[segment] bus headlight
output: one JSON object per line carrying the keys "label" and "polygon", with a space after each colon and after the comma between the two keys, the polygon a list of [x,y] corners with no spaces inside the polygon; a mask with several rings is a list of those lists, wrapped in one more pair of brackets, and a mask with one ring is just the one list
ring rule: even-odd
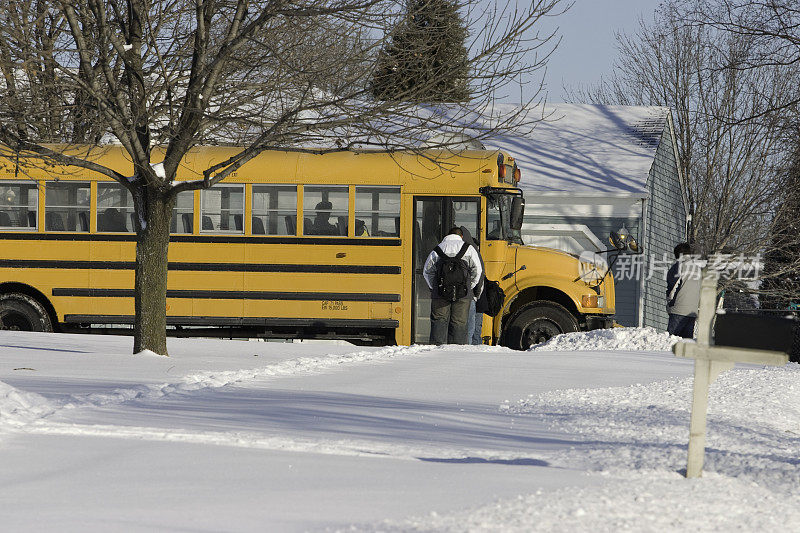
{"label": "bus headlight", "polygon": [[605,305],[605,297],[595,294],[591,295],[583,295],[581,299],[581,303],[583,307],[590,308],[603,308]]}

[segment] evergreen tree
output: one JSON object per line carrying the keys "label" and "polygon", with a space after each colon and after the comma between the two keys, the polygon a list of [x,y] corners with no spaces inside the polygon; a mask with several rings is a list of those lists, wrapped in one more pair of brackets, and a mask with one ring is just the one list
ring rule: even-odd
{"label": "evergreen tree", "polygon": [[465,42],[469,33],[459,13],[459,0],[408,0],[405,16],[388,39],[387,45],[379,54],[371,87],[372,94],[377,100],[434,103],[468,101],[470,97],[468,55]]}
{"label": "evergreen tree", "polygon": [[778,207],[772,227],[771,241],[766,253],[760,299],[762,309],[786,309],[792,304],[800,304],[800,144],[795,151],[785,177],[785,183],[782,189],[785,193],[782,203]]}

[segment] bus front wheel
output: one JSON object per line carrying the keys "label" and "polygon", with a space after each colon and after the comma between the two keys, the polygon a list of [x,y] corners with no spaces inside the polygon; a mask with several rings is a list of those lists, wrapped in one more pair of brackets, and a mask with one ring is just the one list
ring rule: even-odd
{"label": "bus front wheel", "polygon": [[53,328],[51,319],[47,311],[42,304],[33,297],[20,293],[10,293],[0,295],[0,330],[6,330],[52,332]]}
{"label": "bus front wheel", "polygon": [[512,349],[527,350],[532,346],[546,342],[556,335],[578,331],[578,323],[574,316],[564,307],[556,303],[548,302],[533,305],[525,309],[512,318],[504,336],[504,344]]}

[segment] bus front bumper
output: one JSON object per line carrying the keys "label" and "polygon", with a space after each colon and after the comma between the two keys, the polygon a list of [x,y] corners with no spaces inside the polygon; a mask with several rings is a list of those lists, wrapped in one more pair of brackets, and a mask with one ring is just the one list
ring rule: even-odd
{"label": "bus front bumper", "polygon": [[589,331],[599,329],[605,329],[612,328],[614,323],[614,317],[611,315],[591,315],[586,317],[586,321],[585,330]]}

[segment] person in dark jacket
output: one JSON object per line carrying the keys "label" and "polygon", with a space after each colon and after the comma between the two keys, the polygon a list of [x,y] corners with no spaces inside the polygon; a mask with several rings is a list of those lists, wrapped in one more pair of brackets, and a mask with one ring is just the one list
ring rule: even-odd
{"label": "person in dark jacket", "polygon": [[701,268],[699,264],[692,255],[692,247],[687,243],[680,243],[674,249],[675,261],[667,273],[667,309],[669,317],[668,330],[670,334],[686,338],[693,338],[695,323],[698,311],[701,285],[702,281]]}
{"label": "person in dark jacket", "polygon": [[339,235],[339,229],[334,225],[330,223],[330,219],[332,207],[332,203],[329,201],[320,201],[315,207],[316,214],[309,232],[309,234],[316,235]]}
{"label": "person in dark jacket", "polygon": [[477,345],[483,344],[481,338],[483,318],[483,313],[476,311],[476,304],[483,291],[485,276],[485,266],[479,250],[479,245],[465,226],[460,227],[462,232],[464,242],[470,244],[478,253],[482,272],[478,283],[473,290],[473,298],[470,304],[469,314],[467,324],[466,344]]}

